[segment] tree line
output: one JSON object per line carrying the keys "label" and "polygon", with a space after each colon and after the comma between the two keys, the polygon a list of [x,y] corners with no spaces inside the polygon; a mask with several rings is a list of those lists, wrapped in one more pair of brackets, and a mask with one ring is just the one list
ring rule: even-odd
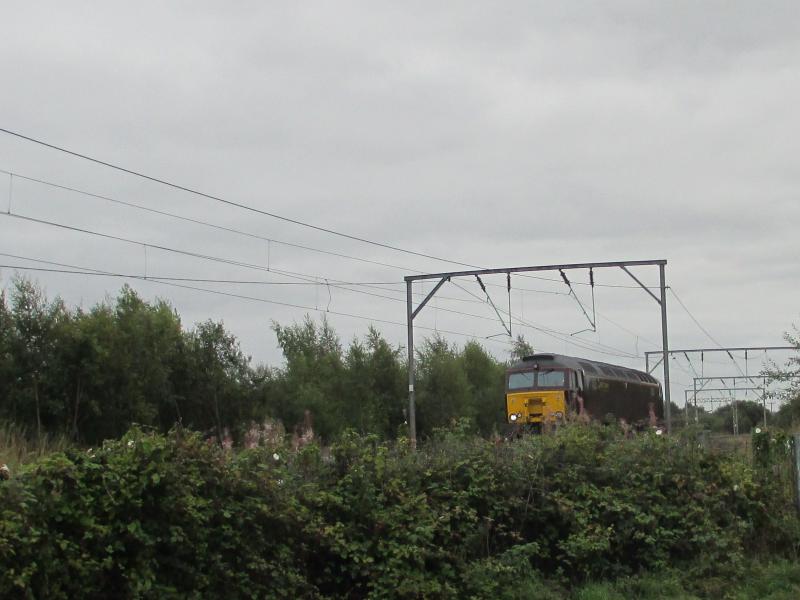
{"label": "tree line", "polygon": [[[17,424],[33,434],[58,433],[87,444],[121,436],[134,423],[166,431],[177,423],[221,438],[228,434],[239,440],[251,425],[269,419],[279,420],[290,432],[310,412],[315,433],[328,441],[347,428],[392,439],[404,428],[406,419],[407,379],[404,349],[391,344],[372,326],[364,337],[344,345],[326,319],[316,322],[307,316],[301,323],[271,326],[286,360],[282,367],[255,364],[222,322],[208,320],[186,329],[174,308],[166,300],[146,301],[127,285],[115,296],[88,309],[68,307],[60,298],[49,299],[38,285],[21,277],[12,282],[8,294],[0,294],[0,419]],[[505,366],[474,340],[459,348],[438,336],[424,341],[418,354],[418,410],[421,434],[461,418],[470,418],[479,432],[487,434],[503,420],[503,371]],[[515,357],[533,351],[521,337],[515,343]]]}
{"label": "tree line", "polygon": [[[290,431],[312,416],[315,434],[329,441],[347,428],[389,440],[405,430],[407,398],[405,349],[391,344],[372,326],[362,338],[343,343],[326,319],[316,322],[307,316],[302,322],[286,325],[273,323],[272,328],[286,361],[279,367],[255,364],[222,322],[208,320],[186,329],[174,308],[166,300],[146,301],[127,285],[114,297],[88,309],[68,307],[60,298],[49,299],[38,285],[24,278],[14,279],[7,295],[0,295],[0,419],[20,426],[32,434],[63,434],[86,445],[121,436],[134,422],[166,432],[177,423],[222,439],[228,435],[239,441],[254,423],[276,420]],[[534,350],[521,336],[515,340],[507,362],[497,359],[475,340],[457,346],[436,335],[423,341],[416,355],[418,433],[424,436],[455,421],[469,420],[479,434],[488,435],[505,421],[503,373],[507,365]],[[800,399],[787,404],[778,415],[788,423],[800,417]],[[724,427],[729,419],[721,413],[705,421]]]}

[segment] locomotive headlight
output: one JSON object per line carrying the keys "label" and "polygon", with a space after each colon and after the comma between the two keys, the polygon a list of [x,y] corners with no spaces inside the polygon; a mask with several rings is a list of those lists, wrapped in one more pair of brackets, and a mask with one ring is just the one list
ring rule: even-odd
{"label": "locomotive headlight", "polygon": [[513,422],[517,420],[517,414],[511,414],[510,416],[510,420]]}
{"label": "locomotive headlight", "polygon": [[558,419],[562,419],[564,416],[563,412],[559,412],[561,411],[555,413],[555,417]]}

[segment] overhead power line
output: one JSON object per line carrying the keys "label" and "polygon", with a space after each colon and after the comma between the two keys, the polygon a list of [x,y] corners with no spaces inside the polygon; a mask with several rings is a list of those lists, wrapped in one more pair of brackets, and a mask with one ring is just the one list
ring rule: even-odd
{"label": "overhead power line", "polygon": [[[273,243],[332,256],[400,270],[407,272],[424,273],[421,271],[388,263],[316,248],[301,244],[279,240],[237,229],[220,225],[122,200],[14,172],[0,169],[0,173],[5,173],[11,178],[16,178],[123,206],[219,230],[249,238],[262,240],[268,244],[268,257],[270,244]],[[474,298],[472,300],[461,298],[443,296],[439,297],[446,300],[484,304],[484,301],[461,286],[453,282],[454,285]],[[600,312],[595,312],[614,325],[638,339],[642,339],[653,345],[657,345],[636,333],[620,325]],[[373,284],[348,282],[349,285],[360,285],[377,289],[385,285],[403,285],[403,282],[377,282]],[[556,295],[570,295],[563,292],[517,287],[518,291]],[[608,284],[595,284],[599,287],[617,287],[621,288],[636,287]],[[533,278],[560,283],[558,280],[544,277],[527,276]],[[324,281],[310,281],[309,285],[329,285]],[[484,285],[501,288],[505,286],[488,282]],[[418,296],[425,296],[420,292],[411,292]],[[404,290],[396,290],[396,293],[403,295]],[[279,269],[267,269],[279,273]],[[290,272],[283,272],[295,275],[303,275]],[[576,281],[572,284],[584,284]]]}
{"label": "overhead power line", "polygon": [[191,223],[266,242],[347,259],[395,269],[406,272],[415,270],[411,268],[340,253],[267,237],[238,229],[224,226],[162,210],[88,191],[2,169],[0,169],[0,173],[6,174],[15,178],[100,200],[134,209]]}
{"label": "overhead power line", "polygon": [[[387,249],[434,260],[472,268],[482,268],[475,265],[411,250],[350,234],[291,218],[218,196],[210,194],[160,178],[156,177],[81,153],[0,127],[0,132],[64,153],[134,176],[234,207],[326,233]],[[520,275],[523,277],[554,282],[559,280],[530,275]],[[629,288],[634,286],[596,284],[605,287]],[[41,180],[36,180],[40,183],[50,184]],[[13,173],[6,171],[13,178]],[[144,247],[156,247],[153,245],[148,245]],[[329,252],[334,256],[338,253]]]}
{"label": "overhead power line", "polygon": [[[268,244],[274,244],[308,251],[345,259],[394,269],[404,272],[424,273],[424,271],[394,264],[327,250],[293,242],[289,242],[257,234],[232,227],[228,227],[179,214],[154,208],[108,196],[6,170],[0,168],[0,172],[14,178],[23,180],[53,188],[104,201],[121,206],[202,226],[252,239],[260,240]],[[517,288],[523,291],[542,294],[559,295],[568,295],[563,292],[525,288]],[[405,285],[402,281],[385,284],[388,285]],[[494,287],[505,287],[500,285],[487,283]],[[404,289],[399,292],[405,294]]]}
{"label": "overhead power line", "polygon": [[[309,282],[243,282],[235,280],[226,280],[160,277],[152,277],[148,275],[141,275],[108,271],[86,267],[77,267],[63,263],[5,253],[0,253],[0,256],[4,256],[43,264],[47,264],[65,268],[60,269],[33,267],[22,265],[0,265],[2,267],[39,272],[43,271],[71,275],[84,275],[127,278],[166,283],[180,281],[184,282],[209,283],[273,283],[277,285],[285,284],[289,285],[296,284],[313,283]],[[521,325],[563,341],[569,341],[559,332],[524,322]],[[351,289],[341,285],[330,283],[329,287],[340,290],[357,293],[399,302],[405,302],[400,299]],[[448,308],[440,307],[440,311],[486,321],[495,322],[492,318],[482,315],[478,315]],[[616,354],[577,343],[572,343],[577,347],[604,354],[611,354],[617,356],[631,356],[624,354]],[[438,328],[438,331],[447,332]],[[612,351],[617,349],[609,347]]]}
{"label": "overhead power line", "polygon": [[[135,278],[142,277],[147,280],[158,281],[169,281],[203,283],[212,283],[246,285],[283,286],[325,286],[325,282],[309,281],[293,281],[289,282],[281,281],[245,280],[201,278],[149,275],[145,277],[137,274],[130,274],[115,272],[99,272],[63,269],[32,267],[23,265],[0,264],[0,268],[4,268],[53,273],[126,278]],[[0,253],[0,256],[4,256],[16,258],[23,260],[37,260],[31,258]],[[344,285],[364,285],[364,283],[356,282],[345,282]]]}
{"label": "overhead power line", "polygon": [[[714,338],[710,333],[689,310],[684,303],[673,289],[669,288],[670,291],[679,304],[699,329],[715,344],[720,348],[724,348],[723,344]],[[730,352],[728,353],[734,365],[740,373],[741,375],[745,375],[745,371],[740,367],[738,363]]]}
{"label": "overhead power line", "polygon": [[[68,230],[143,247],[147,247],[167,252],[244,268],[273,273],[291,278],[300,279],[310,283],[318,283],[333,288],[398,302],[406,302],[400,298],[392,297],[361,290],[344,287],[348,283],[315,275],[306,275],[278,269],[271,269],[263,266],[236,260],[159,245],[123,237],[36,218],[17,214],[0,213],[0,216],[9,217]],[[446,308],[440,308],[441,311],[482,319],[487,319],[487,317]],[[139,277],[146,280],[159,278],[143,275]],[[531,326],[531,328],[539,330],[538,328]],[[116,274],[106,273],[110,275]]]}
{"label": "overhead power line", "polygon": [[[145,275],[127,274],[85,267],[78,267],[64,263],[0,252],[0,256],[66,268],[60,269],[50,269],[34,268],[21,265],[0,265],[21,270],[46,271],[77,275],[99,275],[112,277],[127,278],[166,283],[174,281],[224,283],[242,283],[235,280],[215,280],[211,279],[197,280],[190,278],[173,278],[153,277]],[[600,344],[595,344],[591,342],[581,343],[571,340],[567,335],[557,331],[532,324],[520,318],[521,325],[528,328],[583,349],[603,354],[632,358],[636,357],[618,349]],[[399,302],[404,302],[404,300],[349,288],[335,283],[327,283],[332,288],[357,293]],[[482,320],[494,322],[494,319],[486,316],[440,307],[440,311]],[[245,262],[238,265],[259,269],[259,265],[249,265]],[[130,242],[139,245],[141,242]],[[436,329],[445,333],[445,330]],[[279,284],[284,282],[274,282]],[[217,257],[208,257],[212,259]]]}
{"label": "overhead power line", "polygon": [[[28,136],[0,127],[0,132],[85,160],[137,177],[230,206],[259,214],[325,233],[394,251],[469,268],[479,269],[483,267],[412,250],[357,236],[329,228],[323,227],[268,211],[249,205],[227,199],[131,169]],[[560,280],[545,277],[529,275],[519,275],[526,278],[555,282]],[[613,285],[605,284],[600,287],[634,288],[639,289],[634,286]],[[39,180],[35,181],[49,185],[59,185]],[[15,172],[3,171],[9,175],[18,176]],[[589,285],[587,282],[580,285]],[[66,186],[58,186],[66,189]],[[94,196],[100,198],[98,194]]]}
{"label": "overhead power line", "polygon": [[[187,285],[180,283],[147,278],[142,275],[122,274],[75,265],[59,263],[72,270],[72,274],[88,275],[92,274],[131,279],[211,294],[257,302],[286,307],[364,320],[371,322],[395,325],[405,327],[405,323],[380,318],[333,310],[323,309],[317,307],[268,299],[235,293]],[[486,338],[463,332],[423,326],[419,328],[431,331],[466,337],[473,339],[486,339],[510,346],[511,341]],[[26,259],[36,261],[38,259]]]}
{"label": "overhead power line", "polygon": [[140,178],[227,205],[318,231],[359,242],[415,256],[472,268],[478,268],[473,265],[376,241],[342,232],[281,215],[245,204],[227,199],[137,171],[53,144],[0,127],[0,132],[85,160]]}
{"label": "overhead power line", "polygon": [[674,290],[670,287],[669,289],[672,294],[679,304],[699,329],[715,344],[719,347],[723,347],[723,345],[712,336],[708,331],[695,317],[689,310]]}
{"label": "overhead power line", "polygon": [[[502,308],[496,308],[500,313],[513,318],[516,322],[524,327],[538,331],[575,347],[606,355],[635,359],[642,356],[629,353],[617,348],[596,342],[573,337],[572,334],[551,329],[545,327],[531,322]],[[455,286],[475,298],[480,298],[478,296],[454,281],[450,281],[450,284]]]}

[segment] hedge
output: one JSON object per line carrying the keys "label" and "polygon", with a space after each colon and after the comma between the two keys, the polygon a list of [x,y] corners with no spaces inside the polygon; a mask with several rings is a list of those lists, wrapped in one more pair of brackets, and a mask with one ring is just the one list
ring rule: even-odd
{"label": "hedge", "polygon": [[0,486],[0,595],[4,598],[471,598],[547,597],[556,585],[568,587],[588,581],[680,568],[699,578],[731,578],[754,556],[796,556],[799,529],[783,482],[741,459],[709,453],[690,441],[647,434],[631,439],[603,426],[572,426],[553,434],[507,443],[489,441],[456,431],[441,431],[414,452],[404,440],[388,443],[350,433],[325,452],[313,445],[294,453],[283,447],[226,451],[185,430],[163,436],[134,429],[121,439],[88,451],[72,450],[47,456]]}

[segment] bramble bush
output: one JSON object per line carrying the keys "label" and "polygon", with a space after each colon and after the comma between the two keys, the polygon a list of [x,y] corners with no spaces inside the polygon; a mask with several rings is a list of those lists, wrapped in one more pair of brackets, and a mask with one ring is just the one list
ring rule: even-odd
{"label": "bramble bush", "polygon": [[741,459],[712,454],[685,440],[646,434],[629,440],[609,426],[567,426],[554,434],[498,444],[469,434],[465,427],[437,431],[415,452],[404,439],[390,443],[348,432],[327,453],[313,445],[292,453],[282,446],[228,452],[189,432],[177,430],[165,436],[134,429],[121,439],[88,452],[73,450],[43,458],[0,486],[0,596],[7,598],[193,597],[260,598],[563,598],[562,591],[599,579],[617,580],[632,589],[656,585],[639,574],[681,572],[700,581],[726,582],[747,566],[754,553],[796,558],[798,523],[782,489]]}

